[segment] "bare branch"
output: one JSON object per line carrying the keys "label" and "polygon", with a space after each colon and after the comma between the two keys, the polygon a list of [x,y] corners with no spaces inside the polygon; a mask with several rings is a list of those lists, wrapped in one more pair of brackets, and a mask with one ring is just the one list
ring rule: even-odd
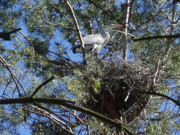
{"label": "bare branch", "polygon": [[83,122],[76,114],[71,111],[67,110],[64,106],[59,106],[62,108],[67,111],[69,111],[69,113],[70,113],[78,120],[83,124],[85,125],[87,124]]}
{"label": "bare branch", "polygon": [[46,60],[50,63],[56,65],[58,65],[66,67],[70,67],[72,70],[74,67],[74,66],[67,62],[65,61],[67,60],[56,61],[58,60],[51,60],[47,58]]}
{"label": "bare branch", "polygon": [[[159,58],[156,68],[156,73],[155,71],[153,83],[155,84],[157,80],[157,77],[160,71],[161,69],[162,71],[165,66],[165,62],[166,62],[170,52],[172,48],[173,47],[171,43],[174,41],[173,39],[169,38],[168,37],[166,50],[164,54],[164,55]],[[172,14],[172,18],[171,22],[174,22],[174,18],[175,14],[176,6],[177,5],[173,4]],[[172,34],[174,29],[174,25],[171,25],[170,37],[171,35]],[[178,34],[179,35],[180,37],[180,34]]]}
{"label": "bare branch", "polygon": [[75,14],[72,7],[69,2],[68,0],[65,0],[66,3],[69,8],[71,15],[75,25],[76,29],[77,32],[81,43],[81,48],[83,53],[84,65],[86,65],[85,55],[84,44],[82,37],[82,34],[81,34],[79,26],[77,20],[75,16]]}
{"label": "bare branch", "polygon": [[162,97],[172,101],[173,102],[180,107],[180,102],[170,97],[163,94],[152,92],[140,92],[138,93],[145,94],[154,95]]}
{"label": "bare branch", "polygon": [[[10,73],[12,77],[18,91],[19,95],[20,98],[21,96],[21,95],[18,85],[19,84],[23,90],[27,97],[27,92],[26,91],[19,80],[16,76],[14,72],[11,70],[9,66],[11,64],[8,64],[4,58],[0,55],[0,60],[6,68]],[[17,82],[16,83],[16,81],[17,81]],[[17,83],[18,83],[18,84],[17,85]]]}
{"label": "bare branch", "polygon": [[[57,119],[58,121],[61,121],[62,124],[67,125],[67,123],[71,124],[72,126],[77,126],[76,124],[72,123],[70,121],[68,121],[63,118],[57,115],[56,113],[55,113],[41,105],[42,105],[36,102],[34,102],[34,105],[38,106],[36,108],[38,107],[39,110],[41,110],[42,112],[47,111],[49,114],[54,115],[55,119]],[[62,120],[59,119],[62,119]],[[63,121],[65,121],[63,122]],[[56,116],[56,117],[55,116]],[[63,120],[63,121],[62,121]]]}
{"label": "bare branch", "polygon": [[[66,125],[67,124],[62,121],[58,119],[49,113],[49,112],[42,110],[41,109],[36,107],[35,109],[36,109],[41,112],[38,112],[34,110],[25,108],[21,108],[25,111],[30,112],[41,116],[46,117],[53,121],[53,122],[59,126],[64,130],[72,134],[73,134],[71,129],[70,131],[69,128],[70,130],[70,127]],[[64,127],[60,125],[60,123],[66,126],[67,128]],[[69,129],[67,129],[68,127]]]}
{"label": "bare branch", "polygon": [[52,76],[52,77],[45,81],[35,89],[35,90],[31,96],[31,99],[39,90],[40,89],[45,85],[54,79],[54,76]]}
{"label": "bare branch", "polygon": [[125,32],[123,40],[124,40],[123,47],[123,59],[126,60],[127,60],[127,39],[128,27],[130,19],[131,9],[131,5],[130,0],[126,0],[127,6],[126,16],[125,27],[124,32]]}

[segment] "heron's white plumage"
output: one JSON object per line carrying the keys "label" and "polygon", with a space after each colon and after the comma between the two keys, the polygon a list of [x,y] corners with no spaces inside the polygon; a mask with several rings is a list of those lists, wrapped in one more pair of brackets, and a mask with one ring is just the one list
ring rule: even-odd
{"label": "heron's white plumage", "polygon": [[[83,37],[82,39],[84,43],[84,48],[85,52],[97,52],[101,50],[109,41],[110,39],[110,35],[108,31],[108,29],[111,29],[115,27],[119,27],[119,25],[109,25],[107,26],[106,26],[100,29],[100,34],[90,35]],[[75,44],[72,49],[74,53],[82,53],[81,44],[80,46],[80,41],[78,40]]]}
{"label": "heron's white plumage", "polygon": [[[108,39],[102,38],[104,37],[100,34],[96,34],[94,35],[89,35],[82,38],[85,46],[84,50],[86,51],[84,52],[90,52],[88,51],[97,52],[103,48],[109,40],[110,36],[109,34]],[[75,44],[74,48],[74,52],[77,53],[81,53],[82,51],[81,47],[80,46],[80,41],[77,41]]]}

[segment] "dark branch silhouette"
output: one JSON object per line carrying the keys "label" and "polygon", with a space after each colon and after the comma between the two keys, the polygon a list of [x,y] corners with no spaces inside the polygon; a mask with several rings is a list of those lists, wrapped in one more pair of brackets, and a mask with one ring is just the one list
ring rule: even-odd
{"label": "dark branch silhouette", "polygon": [[31,99],[42,87],[54,79],[54,76],[53,76],[47,80],[37,87],[31,96]]}
{"label": "dark branch silhouette", "polygon": [[11,40],[10,35],[17,32],[18,31],[22,29],[20,28],[16,28],[18,29],[15,29],[9,32],[0,32],[0,38],[1,38],[7,41],[10,40]]}
{"label": "dark branch silhouette", "polygon": [[143,37],[134,39],[134,41],[139,41],[146,40],[159,39],[165,38],[169,39],[176,38],[180,38],[180,34],[177,34],[173,35],[163,35],[151,36]]}
{"label": "dark branch silhouette", "polygon": [[1,99],[0,101],[0,105],[11,104],[16,104],[20,103],[21,104],[25,104],[29,103],[31,104],[38,103],[42,103],[53,104],[60,105],[73,109],[77,110],[95,117],[101,119],[99,120],[105,121],[112,124],[113,125],[114,125],[124,131],[130,135],[134,135],[134,133],[129,129],[125,126],[123,125],[118,121],[113,120],[96,112],[93,111],[86,108],[74,105],[73,106],[74,102],[72,101],[58,99],[44,98],[33,98],[29,97],[29,98],[24,97],[26,98],[22,98],[6,99]]}
{"label": "dark branch silhouette", "polygon": [[180,107],[180,102],[170,97],[159,93],[151,92],[139,92],[142,94],[146,94],[159,96],[167,99],[170,100]]}

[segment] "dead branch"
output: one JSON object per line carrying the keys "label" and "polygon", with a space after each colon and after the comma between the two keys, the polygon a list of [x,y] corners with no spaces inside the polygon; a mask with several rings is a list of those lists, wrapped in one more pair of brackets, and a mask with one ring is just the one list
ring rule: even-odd
{"label": "dead branch", "polygon": [[[21,97],[21,95],[18,85],[19,84],[23,90],[27,98],[27,93],[23,86],[19,80],[16,76],[14,72],[11,70],[9,66],[11,64],[8,64],[4,58],[0,55],[0,60],[6,68],[10,73],[12,77],[18,91],[19,97]],[[17,81],[17,82],[16,83],[16,81]]]}
{"label": "dead branch", "polygon": [[[172,48],[173,47],[171,43],[174,41],[173,39],[169,38],[168,37],[166,50],[164,54],[164,55],[159,58],[156,68],[156,73],[155,71],[154,78],[153,82],[155,85],[157,77],[160,71],[161,69],[162,71],[165,66],[165,62],[166,62],[170,52]],[[172,18],[171,22],[174,22],[174,18],[175,14],[176,6],[177,5],[173,4],[172,14]],[[171,25],[170,35],[169,36],[171,36],[171,33],[172,35],[174,29],[174,25]],[[178,34],[179,35],[180,37],[180,34]]]}
{"label": "dead branch", "polygon": [[[71,123],[70,121],[66,120],[63,118],[59,116],[54,112],[44,107],[44,106],[42,106],[42,105],[36,102],[34,102],[34,105],[36,105],[36,108],[37,108],[39,109],[42,110],[42,112],[47,111],[50,114],[54,115],[55,118],[58,120],[62,121],[62,123],[64,123],[64,125],[67,125],[68,122],[71,125],[75,127],[77,127],[77,125],[73,123]],[[64,120],[62,121],[62,120]],[[62,115],[61,115],[62,116]],[[61,120],[60,119],[61,119]],[[63,122],[64,121],[64,122]]]}
{"label": "dead branch", "polygon": [[[64,130],[73,135],[72,129],[70,130],[70,127],[67,125],[65,125],[67,124],[62,121],[56,118],[52,115],[46,111],[42,110],[41,109],[36,107],[35,109],[36,109],[41,112],[38,112],[34,110],[25,108],[22,108],[23,110],[29,112],[42,116],[47,118],[51,120],[56,124],[62,128]],[[64,125],[65,127],[62,126],[60,124],[60,123]],[[69,129],[67,129],[68,127]]]}
{"label": "dead branch", "polygon": [[87,125],[87,124],[82,121],[76,114],[77,113],[72,113],[74,112],[70,111],[63,106],[60,106],[61,108],[67,111],[72,114],[75,118],[81,122],[82,124]]}
{"label": "dead branch", "polygon": [[66,3],[69,8],[71,15],[75,25],[77,33],[78,33],[78,36],[80,40],[81,44],[81,48],[83,53],[84,65],[86,65],[85,55],[84,44],[82,37],[82,34],[81,34],[79,26],[77,20],[75,16],[75,14],[72,7],[69,2],[68,0],[65,0]]}
{"label": "dead branch", "polygon": [[130,19],[131,14],[130,16],[131,12],[131,5],[130,0],[126,0],[127,6],[126,16],[125,27],[124,32],[125,32],[123,40],[124,40],[123,47],[123,59],[126,60],[127,60],[127,39],[128,27]]}
{"label": "dead branch", "polygon": [[56,65],[58,65],[66,67],[70,67],[72,69],[75,67],[73,66],[69,63],[65,61],[67,60],[62,61],[64,60],[60,61],[55,60],[45,59],[50,63]]}

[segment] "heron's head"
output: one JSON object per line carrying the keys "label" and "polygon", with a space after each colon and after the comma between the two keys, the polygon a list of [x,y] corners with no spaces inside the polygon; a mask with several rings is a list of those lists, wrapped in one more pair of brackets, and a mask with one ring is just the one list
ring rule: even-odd
{"label": "heron's head", "polygon": [[102,27],[106,30],[110,30],[114,28],[121,27],[123,26],[120,24],[112,24],[110,25],[106,25]]}

